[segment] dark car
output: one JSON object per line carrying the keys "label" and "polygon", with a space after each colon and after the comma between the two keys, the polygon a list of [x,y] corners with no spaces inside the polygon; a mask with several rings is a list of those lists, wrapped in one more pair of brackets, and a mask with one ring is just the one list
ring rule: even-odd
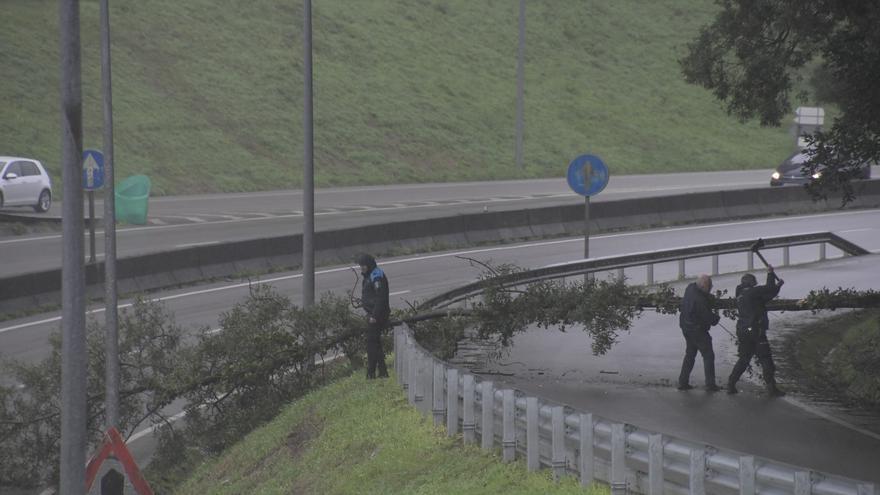
{"label": "dark car", "polygon": [[[804,149],[791,155],[782,162],[771,175],[770,186],[781,186],[791,184],[798,184],[803,185],[814,179],[818,179],[821,176],[823,165],[819,164],[814,172],[810,177],[804,169],[804,165],[809,161],[810,156]],[[869,163],[865,163],[860,168],[860,174],[855,178],[860,179],[871,179],[871,167]]]}

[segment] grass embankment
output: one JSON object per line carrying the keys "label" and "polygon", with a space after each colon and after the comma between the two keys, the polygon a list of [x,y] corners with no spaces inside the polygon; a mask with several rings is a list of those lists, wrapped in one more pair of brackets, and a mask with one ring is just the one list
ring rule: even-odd
{"label": "grass embankment", "polygon": [[451,439],[407,403],[395,379],[368,381],[358,374],[316,391],[293,404],[268,425],[253,432],[218,459],[202,465],[176,493],[183,494],[383,494],[536,494],[604,494],[609,490],[599,487],[585,491],[573,477],[554,484],[547,469],[529,474],[522,462],[504,464],[498,455],[484,453],[475,447],[462,447],[461,438]]}
{"label": "grass embankment", "polygon": [[880,310],[866,310],[851,312],[821,320],[804,328],[786,339],[784,343],[788,366],[783,371],[788,379],[794,379],[795,386],[806,392],[836,398],[846,404],[880,411]]}
{"label": "grass embankment", "polygon": [[[525,168],[514,164],[518,3],[512,2],[390,0],[374,1],[327,0],[313,5],[314,57],[315,174],[318,186],[545,177],[563,177],[569,160],[586,151],[603,157],[613,174],[770,168],[786,156],[794,144],[787,130],[741,123],[728,115],[706,90],[684,83],[677,62],[701,27],[709,22],[717,8],[713,0],[560,0],[528,4],[525,79]],[[140,173],[152,177],[154,195],[275,189],[297,186],[302,181],[303,23],[301,2],[209,0],[111,1],[114,124],[117,179]],[[60,185],[58,2],[43,0],[3,2],[4,29],[0,31],[0,65],[5,69],[0,88],[0,153],[30,156],[43,160]],[[102,148],[99,2],[81,2],[84,147]]]}

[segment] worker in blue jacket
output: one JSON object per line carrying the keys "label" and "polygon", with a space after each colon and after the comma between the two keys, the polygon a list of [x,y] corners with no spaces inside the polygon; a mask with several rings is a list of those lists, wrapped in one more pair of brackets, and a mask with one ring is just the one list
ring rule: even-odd
{"label": "worker in blue jacket", "polygon": [[378,267],[375,258],[368,254],[363,253],[357,256],[356,260],[362,274],[362,281],[361,304],[367,315],[366,344],[367,356],[367,366],[366,375],[367,379],[374,379],[378,367],[378,377],[383,378],[388,377],[381,337],[383,330],[387,328],[390,316],[389,289],[388,279],[382,269]]}

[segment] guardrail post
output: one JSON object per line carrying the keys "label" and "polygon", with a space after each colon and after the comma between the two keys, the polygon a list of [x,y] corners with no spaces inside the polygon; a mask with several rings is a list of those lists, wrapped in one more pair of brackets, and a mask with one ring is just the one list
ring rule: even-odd
{"label": "guardrail post", "polygon": [[402,356],[399,377],[399,379],[403,389],[407,394],[407,398],[409,398],[409,361],[411,360],[410,343],[410,336],[405,334],[401,342],[401,351]]}
{"label": "guardrail post", "polygon": [[754,269],[754,255],[752,251],[748,251],[746,254],[747,258],[747,271],[753,271]]}
{"label": "guardrail post", "polygon": [[419,390],[422,394],[422,412],[426,414],[431,414],[431,410],[434,406],[434,358],[430,354],[426,353],[422,355],[419,366]]}
{"label": "guardrail post", "polygon": [[559,481],[565,474],[567,464],[566,460],[565,439],[565,435],[566,429],[564,407],[560,406],[552,407],[552,465],[554,480]]}
{"label": "guardrail post", "polygon": [[646,267],[647,274],[646,277],[646,285],[650,285],[649,286],[654,284],[654,265],[649,263]]}
{"label": "guardrail post", "polygon": [[826,258],[826,244],[827,243],[823,242],[819,244],[819,260],[823,262]]}
{"label": "guardrail post", "polygon": [[447,369],[447,402],[446,406],[447,416],[447,435],[451,437],[458,433],[458,428],[458,370],[454,368]]}
{"label": "guardrail post", "polygon": [[434,425],[438,426],[442,424],[445,417],[444,389],[445,367],[442,362],[435,361],[433,367],[433,401],[432,408]]}
{"label": "guardrail post", "polygon": [[504,462],[510,462],[515,460],[516,436],[514,417],[515,415],[515,403],[514,390],[507,389],[502,391],[503,405],[503,409],[502,424],[503,428],[502,435],[502,456]]}
{"label": "guardrail post", "polygon": [[494,384],[490,381],[484,381],[480,383],[482,396],[481,405],[481,448],[488,451],[493,448],[494,440]]}
{"label": "guardrail post", "polygon": [[648,457],[648,495],[662,495],[664,478],[663,467],[663,442],[661,434],[649,434]]}
{"label": "guardrail post", "polygon": [[878,495],[874,484],[859,484],[857,488],[857,495]]}
{"label": "guardrail post", "polygon": [[617,271],[617,278],[619,281],[623,281],[625,277],[625,275],[624,268],[618,268]]}
{"label": "guardrail post", "polygon": [[740,469],[739,467],[740,495],[756,495],[756,481],[755,460],[753,456],[741,456],[739,460]]}
{"label": "guardrail post", "polygon": [[593,420],[592,413],[581,413],[579,416],[579,462],[580,482],[581,486],[586,487],[590,486],[594,480],[594,471],[593,434]]}
{"label": "guardrail post", "polygon": [[539,414],[539,406],[537,397],[526,397],[526,403],[527,407],[526,412],[527,433],[526,438],[527,462],[527,469],[534,472],[540,468],[539,447],[539,430],[538,426]]}
{"label": "guardrail post", "polygon": [[398,327],[394,329],[394,357],[395,373],[399,383],[401,383],[401,361],[402,347],[401,343],[404,331],[403,329]]}
{"label": "guardrail post", "polygon": [[790,246],[787,245],[783,247],[783,260],[782,265],[785,266],[789,266],[790,262]]}
{"label": "guardrail post", "polygon": [[691,450],[689,476],[689,495],[705,495],[705,489],[704,485],[705,475],[705,451],[701,448],[695,448]]}
{"label": "guardrail post", "polygon": [[469,373],[463,374],[463,422],[462,426],[463,432],[463,440],[464,444],[471,444],[475,442],[475,389],[474,376]]}
{"label": "guardrail post", "polygon": [[415,406],[418,386],[418,358],[414,343],[410,341],[407,346],[408,361],[407,378],[408,387],[407,394],[409,403]]}
{"label": "guardrail post", "polygon": [[679,261],[678,259],[678,280],[680,281],[685,279],[685,261],[684,259],[680,259]]}
{"label": "guardrail post", "polygon": [[616,423],[611,425],[611,471],[610,482],[612,495],[622,495],[626,493],[626,482],[625,478],[626,470],[625,460],[626,456],[626,437],[624,424]]}
{"label": "guardrail post", "polygon": [[794,495],[810,495],[811,491],[811,484],[810,473],[807,471],[799,471],[794,473]]}
{"label": "guardrail post", "polygon": [[719,273],[719,254],[718,256],[717,254],[712,256],[712,264],[711,275],[716,277]]}

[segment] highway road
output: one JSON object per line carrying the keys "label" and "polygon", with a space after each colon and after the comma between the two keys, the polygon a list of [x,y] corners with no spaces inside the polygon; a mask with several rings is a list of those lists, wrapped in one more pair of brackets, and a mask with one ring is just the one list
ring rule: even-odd
{"label": "highway road", "polygon": [[[564,178],[554,179],[436,184],[423,184],[320,189],[315,194],[316,230],[329,230],[356,226],[477,212],[532,208],[584,202],[569,189]],[[268,192],[150,198],[148,226],[120,226],[117,231],[117,256],[122,257],[198,245],[299,233],[302,229],[302,191],[276,191]],[[770,170],[620,176],[612,176],[606,189],[590,201],[598,202],[637,197],[679,194],[690,192],[768,186]],[[18,236],[0,236],[0,277],[61,267],[61,233],[43,233]],[[99,227],[96,239],[96,257],[103,258],[104,241]],[[7,208],[2,212],[32,216],[41,216],[20,208]],[[60,217],[60,204],[54,204],[47,217]],[[99,216],[104,207],[98,200],[95,210]]]}
{"label": "highway road", "polygon": [[[519,388],[605,416],[684,438],[855,478],[880,482],[880,429],[873,420],[859,425],[838,412],[830,412],[795,396],[775,401],[764,397],[755,385],[745,384],[737,397],[694,390],[681,393],[674,388],[684,346],[675,318],[651,313],[643,316],[606,357],[590,356],[588,338],[579,332],[531,332],[518,337],[514,349],[497,367],[516,375],[502,378]],[[829,230],[875,253],[880,253],[880,213],[872,210],[835,212],[817,215],[742,221],[599,235],[591,238],[591,254],[598,257],[699,244]],[[530,268],[580,259],[583,249],[583,238],[569,238],[379,260],[390,279],[393,304],[399,307],[474,280],[480,273],[460,256],[496,263],[511,263]],[[782,296],[795,299],[820,286],[878,289],[878,255],[779,269],[786,282]],[[245,297],[249,288],[243,283],[218,283],[158,293],[179,324],[189,328],[218,327],[217,315]],[[46,336],[60,325],[57,312],[0,323],[0,347],[4,354],[31,362],[47,354]],[[316,276],[316,290],[343,293],[351,288],[355,279],[348,266],[320,268]],[[262,280],[299,302],[302,284],[299,273],[278,273]],[[725,334],[715,329],[718,376],[725,377],[735,360],[733,345]],[[808,316],[795,313],[773,314],[771,324],[774,329],[795,328]],[[717,276],[715,287],[733,289],[737,276]],[[656,278],[674,277],[677,267],[656,268]],[[794,261],[816,255],[796,248],[791,254]],[[709,269],[707,264],[689,266],[689,276]],[[781,253],[768,252],[769,262],[780,265]],[[701,384],[701,366],[698,362],[692,381]],[[101,318],[101,308],[96,308],[90,317]],[[148,447],[136,446],[135,450],[144,456]],[[722,258],[722,267],[735,261]],[[627,273],[636,282],[640,274]]]}

